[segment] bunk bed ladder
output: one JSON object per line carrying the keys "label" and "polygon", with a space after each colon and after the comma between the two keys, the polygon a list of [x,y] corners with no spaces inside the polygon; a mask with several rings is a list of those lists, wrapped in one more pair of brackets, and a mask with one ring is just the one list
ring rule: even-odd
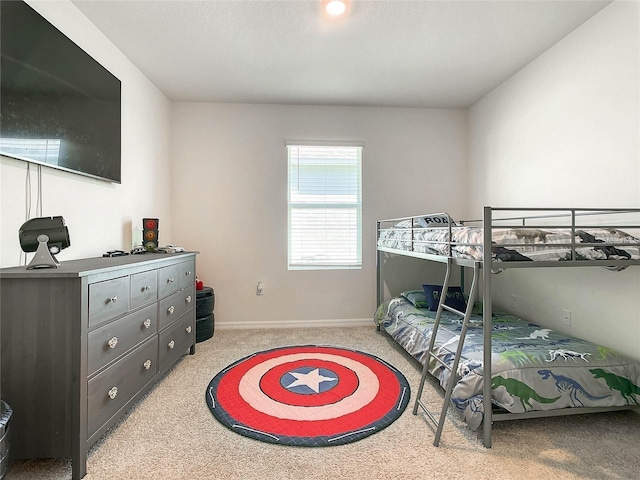
{"label": "bunk bed ladder", "polygon": [[[434,446],[438,447],[453,389],[458,380],[458,367],[475,299],[477,294],[479,273],[481,262],[474,262],[473,278],[465,312],[459,311],[445,304],[453,262],[450,257],[447,262],[447,269],[444,281],[429,345],[413,410],[415,416],[418,412],[419,407],[437,428],[434,440]],[[464,318],[457,349],[455,355],[453,364],[449,365],[440,359],[433,351],[440,321],[443,310],[447,310]],[[432,359],[451,372],[445,392],[445,396],[439,419],[437,421],[434,415],[422,401],[421,399],[426,379],[429,374],[429,365]]]}

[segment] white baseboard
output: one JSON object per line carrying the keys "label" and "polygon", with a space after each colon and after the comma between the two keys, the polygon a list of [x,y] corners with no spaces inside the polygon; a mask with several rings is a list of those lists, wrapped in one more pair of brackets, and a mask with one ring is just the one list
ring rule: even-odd
{"label": "white baseboard", "polygon": [[360,327],[367,326],[376,327],[372,318],[362,318],[360,319],[340,319],[318,320],[259,321],[229,322],[220,323],[215,325],[215,330],[248,329],[282,329],[305,328],[332,327]]}

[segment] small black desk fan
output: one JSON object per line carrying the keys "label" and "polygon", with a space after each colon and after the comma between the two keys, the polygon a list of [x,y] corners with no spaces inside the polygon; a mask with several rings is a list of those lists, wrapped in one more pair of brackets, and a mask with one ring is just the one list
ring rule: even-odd
{"label": "small black desk fan", "polygon": [[60,265],[54,255],[60,252],[61,250],[70,246],[70,242],[69,233],[62,216],[48,217],[34,218],[29,220],[22,225],[19,230],[19,238],[21,247],[24,252],[36,252],[34,257],[27,267],[27,269],[45,268],[56,268]]}

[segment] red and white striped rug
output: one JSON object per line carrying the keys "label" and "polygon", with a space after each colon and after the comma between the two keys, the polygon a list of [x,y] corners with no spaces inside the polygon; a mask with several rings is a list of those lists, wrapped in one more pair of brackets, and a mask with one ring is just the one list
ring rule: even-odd
{"label": "red and white striped rug", "polygon": [[398,418],[407,406],[410,395],[410,388],[406,379],[400,371],[379,358],[363,352],[328,346],[291,346],[259,352],[239,360],[218,373],[211,381],[206,391],[206,401],[215,418],[227,427],[238,433],[258,440],[286,445],[309,446],[330,446],[353,442],[380,431]]}

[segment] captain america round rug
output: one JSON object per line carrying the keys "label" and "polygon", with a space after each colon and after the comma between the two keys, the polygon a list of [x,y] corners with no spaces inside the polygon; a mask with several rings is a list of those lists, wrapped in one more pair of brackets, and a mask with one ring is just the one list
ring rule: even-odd
{"label": "captain america round rug", "polygon": [[359,351],[329,346],[306,345],[277,348],[252,354],[235,362],[217,374],[208,385],[205,396],[207,404],[216,419],[234,432],[262,441],[286,445],[313,447],[339,445],[356,441],[380,431],[397,419],[405,409],[410,399],[410,387],[404,375],[396,368],[376,356]]}

